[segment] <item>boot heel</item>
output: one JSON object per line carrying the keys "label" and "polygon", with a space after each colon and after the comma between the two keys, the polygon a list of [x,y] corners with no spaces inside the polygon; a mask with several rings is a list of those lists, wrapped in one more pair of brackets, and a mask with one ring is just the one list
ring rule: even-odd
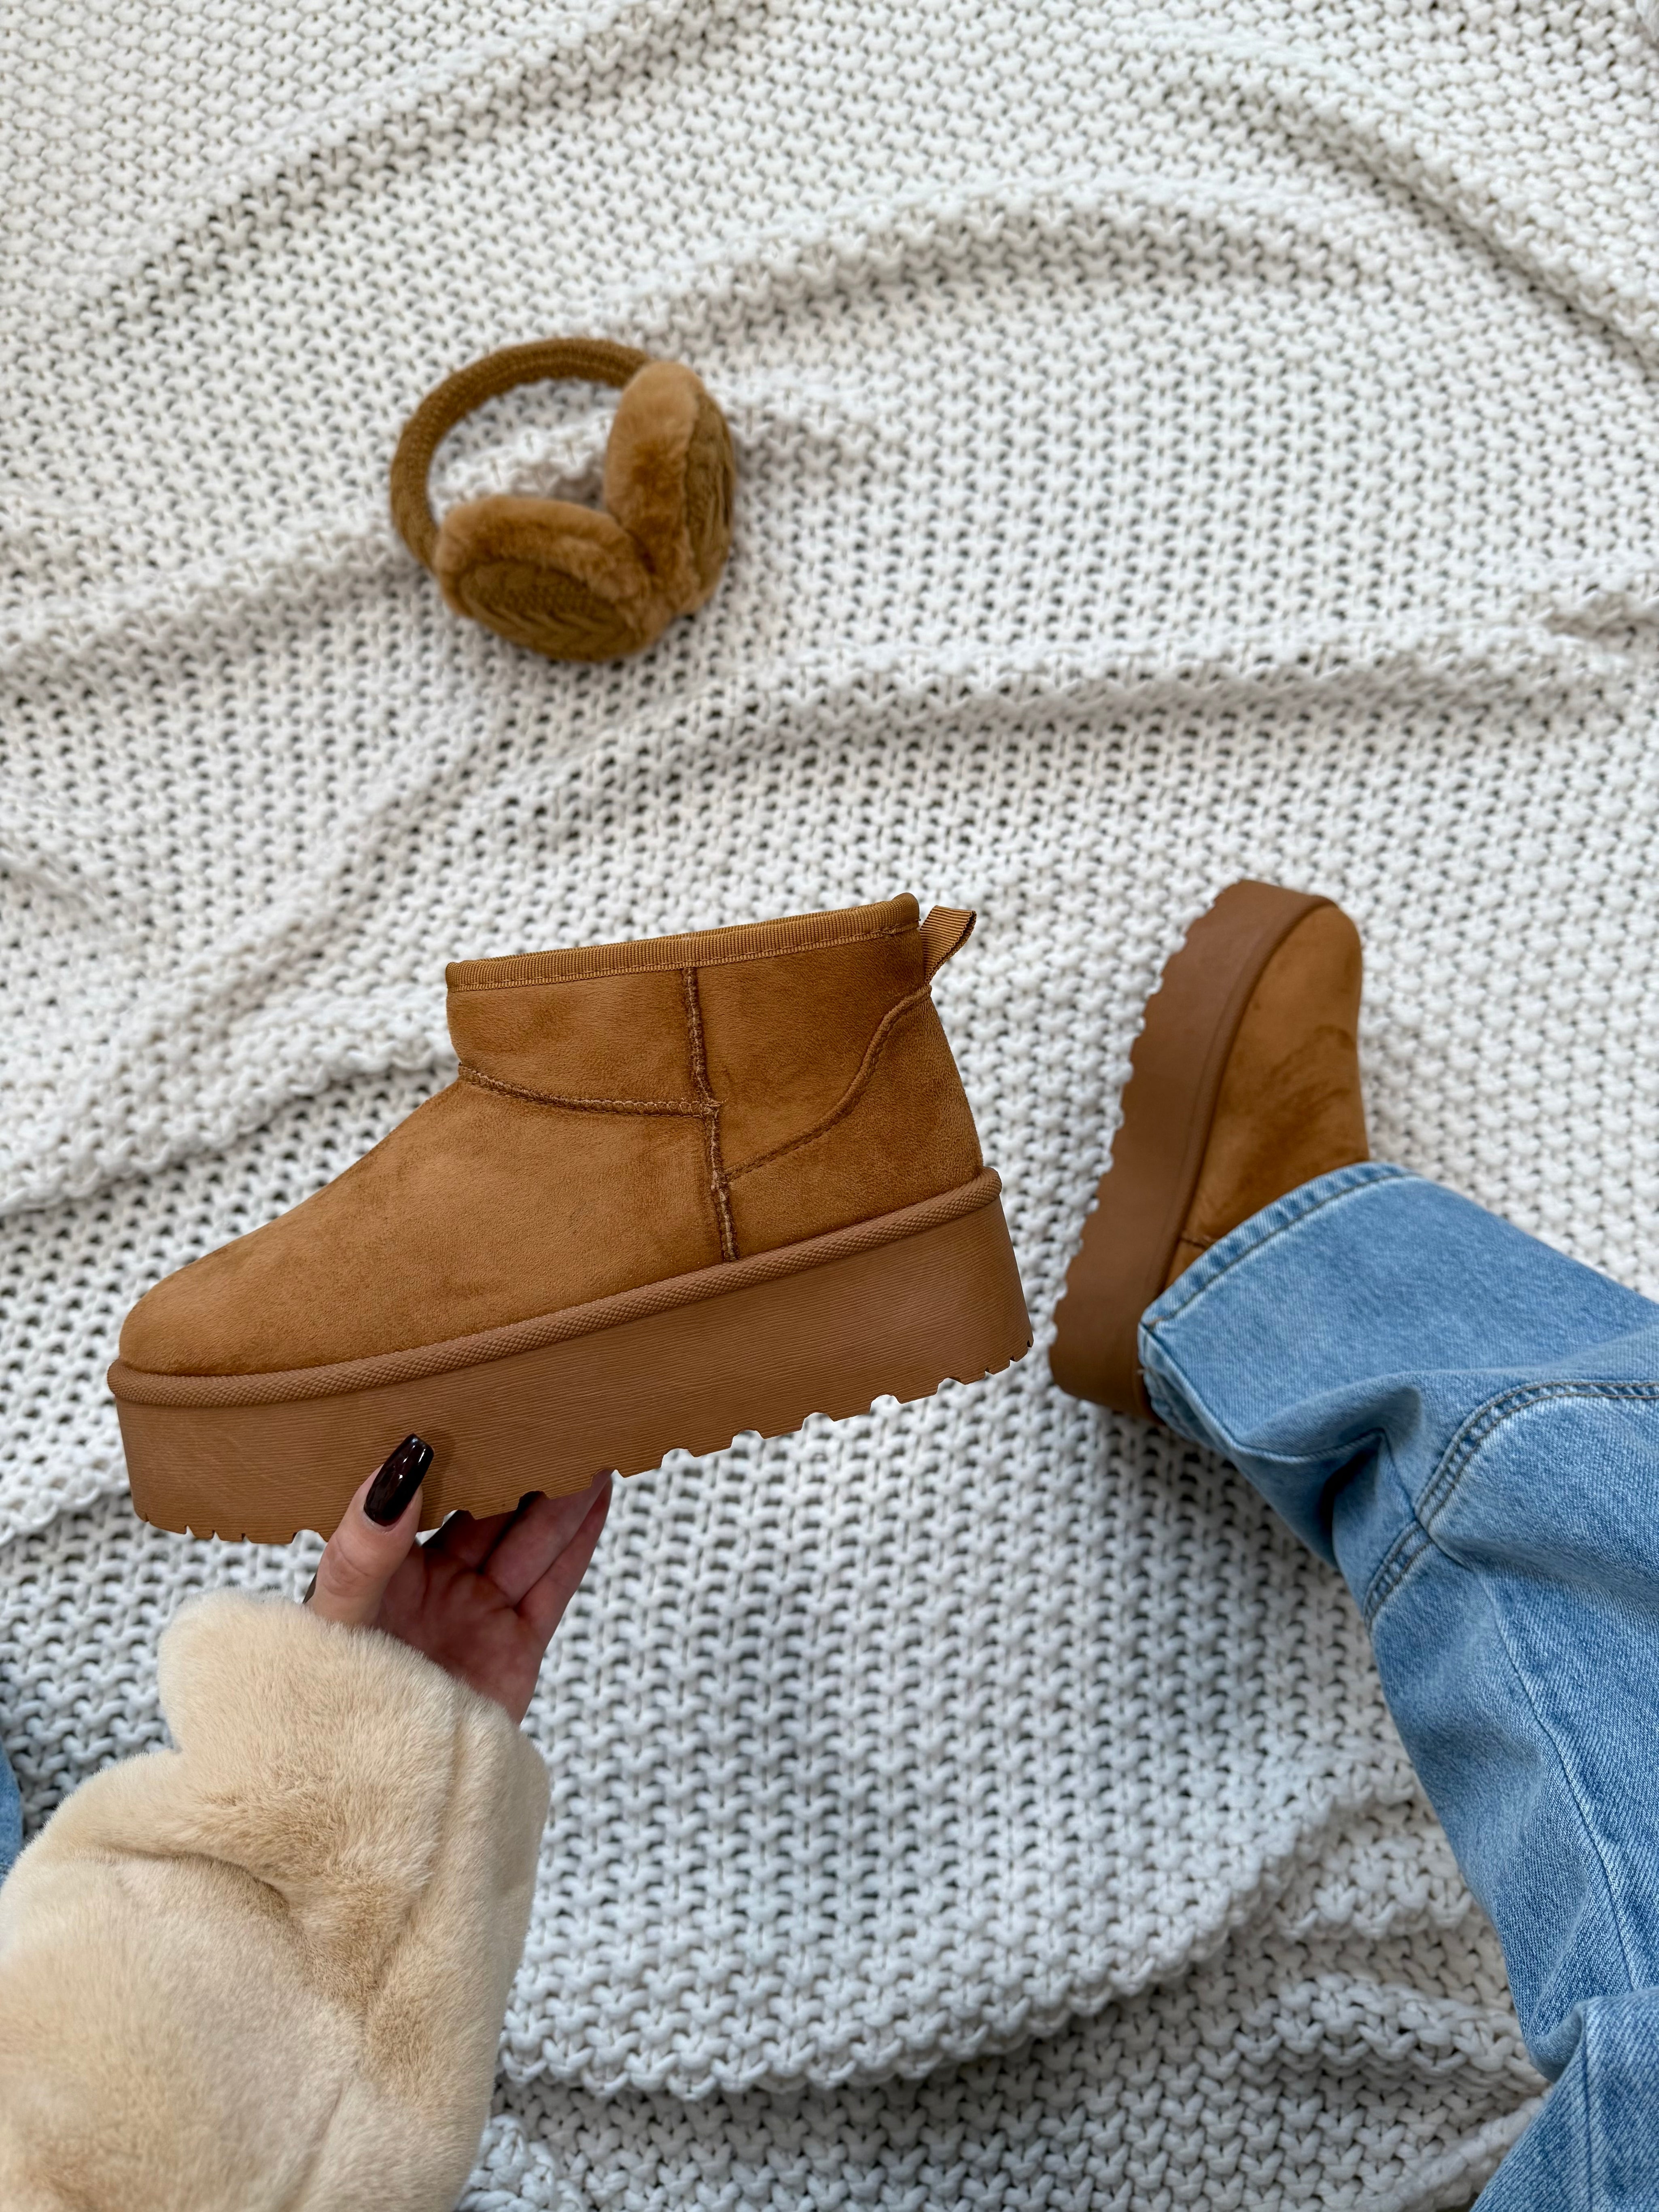
{"label": "boot heel", "polygon": [[[1358,947],[1351,921],[1322,896],[1246,879],[1226,888],[1194,924],[1166,965],[1135,1042],[1110,1159],[1056,1310],[1049,1370],[1061,1389],[1120,1412],[1154,1419],[1139,1364],[1139,1317],[1167,1285],[1202,1170],[1229,1062],[1255,991],[1293,933],[1322,911]],[[1364,1157],[1362,1114],[1360,1141],[1346,1158]]]}
{"label": "boot heel", "polygon": [[609,1469],[625,1475],[654,1468],[674,1448],[706,1455],[745,1432],[788,1434],[814,1412],[844,1418],[890,1395],[906,1401],[1003,1369],[1029,1349],[1032,1334],[994,1174],[955,1191],[844,1231],[477,1337],[330,1368],[239,1376],[161,1376],[112,1368],[137,1511],[160,1527],[279,1543],[305,1528],[328,1533],[363,1475],[397,1437],[415,1430],[434,1447],[424,1490],[423,1525],[434,1525],[460,1502],[477,1516],[511,1509],[526,1492],[572,1492]]}

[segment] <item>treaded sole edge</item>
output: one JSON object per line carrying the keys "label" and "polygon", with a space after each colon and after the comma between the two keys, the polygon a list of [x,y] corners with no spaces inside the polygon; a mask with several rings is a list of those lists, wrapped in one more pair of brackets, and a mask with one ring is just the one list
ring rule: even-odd
{"label": "treaded sole edge", "polygon": [[1321,896],[1245,878],[1227,887],[1193,923],[1164,969],[1133,1045],[1112,1154],[1056,1308],[1049,1363],[1054,1380],[1068,1394],[1144,1419],[1154,1420],[1138,1360],[1139,1317],[1162,1291],[1199,1176],[1227,1061],[1255,988],[1279,946],[1306,916],[1332,902]]}
{"label": "treaded sole edge", "polygon": [[1030,1348],[1031,1331],[1000,1199],[871,1248],[488,1361],[356,1389],[262,1404],[187,1405],[117,1400],[136,1511],[164,1529],[282,1543],[305,1528],[328,1534],[356,1487],[403,1434],[416,1431],[434,1448],[423,1495],[422,1526],[435,1526],[457,1508],[481,1516],[512,1509],[526,1492],[570,1493],[609,1469],[626,1476],[657,1467],[676,1448],[702,1456],[746,1433],[787,1435],[815,1413],[846,1419],[887,1395],[906,1401],[933,1395],[948,1378],[966,1383],[1006,1367]]}

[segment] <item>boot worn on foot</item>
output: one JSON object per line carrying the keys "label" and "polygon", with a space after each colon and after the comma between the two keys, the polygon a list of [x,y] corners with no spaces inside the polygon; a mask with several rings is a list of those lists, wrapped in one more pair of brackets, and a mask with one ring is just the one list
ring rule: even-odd
{"label": "boot worn on foot", "polygon": [[529,1491],[570,1492],[604,1472],[653,1468],[675,1447],[707,1454],[747,1431],[782,1435],[817,1412],[847,1416],[886,1394],[909,1400],[1007,1366],[1031,1337],[994,1175],[984,1168],[969,1104],[930,994],[933,975],[968,937],[973,915],[900,898],[884,904],[659,939],[457,963],[447,969],[449,1020],[460,1074],[353,1168],[293,1211],[162,1281],[129,1314],[112,1370],[137,1510],[161,1527],[280,1542],[303,1528],[330,1532],[364,1472],[411,1430],[434,1446],[423,1519],[507,1510]]}
{"label": "boot worn on foot", "polygon": [[1140,1315],[1206,1249],[1279,1197],[1319,1176],[1369,1158],[1358,1070],[1357,1030],[1363,962],[1354,924],[1328,899],[1248,880],[1231,884],[1194,925],[1165,969],[1134,1047],[1111,1160],[1058,1308],[1050,1363],[1054,1379],[1070,1394],[1152,1419],[1136,1348]]}

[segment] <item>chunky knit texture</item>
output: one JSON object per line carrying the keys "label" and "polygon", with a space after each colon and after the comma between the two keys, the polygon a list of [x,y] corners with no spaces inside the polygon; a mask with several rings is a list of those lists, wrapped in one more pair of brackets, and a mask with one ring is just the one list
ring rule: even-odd
{"label": "chunky knit texture", "polygon": [[[191,1545],[132,1527],[99,1376],[125,1304],[155,1275],[303,1196],[441,1079],[444,960],[718,924],[914,891],[981,909],[979,935],[937,991],[1008,1207],[1034,1316],[1049,1311],[1108,1145],[1136,1011],[1188,920],[1244,872],[1328,892],[1364,931],[1373,1142],[1650,1292],[1655,1290],[1659,635],[1659,51],[1637,0],[1520,8],[1237,0],[1206,8],[736,0],[205,5],[189,13],[33,10],[3,28],[6,359],[3,1132],[11,1405],[0,1507],[0,1709],[36,1819],[81,1771],[154,1739],[153,1638],[186,1588],[305,1575],[307,1558]],[[1486,2171],[1530,2097],[1492,1950],[1414,1796],[1347,1599],[1223,1469],[1055,1394],[1036,1356],[987,1386],[647,1478],[629,1490],[535,1711],[557,1807],[475,2203],[503,2205],[806,2200],[1145,2206],[1453,2202]],[[453,618],[391,532],[384,473],[403,416],[440,375],[499,343],[586,330],[690,362],[731,418],[742,478],[732,559],[716,599],[634,662],[557,670]],[[495,405],[445,447],[437,504],[494,489],[592,495],[610,399],[551,390]]]}
{"label": "chunky knit texture", "polygon": [[[1524,2122],[1540,2087],[1522,2050],[1497,1948],[1375,1713],[1352,1611],[1225,1475],[1196,1460],[1160,1466],[1089,1534],[1126,1548],[1097,1589],[1022,1589],[1039,1623],[1034,1655],[999,1621],[1000,1650],[972,1656],[948,1626],[948,1547],[973,1557],[959,1522],[939,1545],[926,1625],[902,1627],[884,1671],[923,1755],[896,1752],[878,1692],[853,1679],[881,1638],[882,1577],[848,1571],[855,1534],[813,1484],[757,1512],[757,1470],[738,1464],[695,1498],[634,1484],[617,1497],[603,1565],[560,1632],[529,1724],[560,1765],[530,1947],[507,2025],[501,2086],[467,2207],[647,2208],[849,2201],[890,2206],[1092,2207],[1437,2205],[1469,2193]],[[114,1498],[14,1540],[0,1559],[0,1717],[36,1820],[88,1772],[162,1740],[153,1677],[155,1636],[186,1595],[219,1583],[299,1594],[317,1550],[198,1545],[140,1527]],[[1127,1941],[1138,1966],[1230,1863],[1231,1895],[1166,1985],[1102,2005],[1101,1947]],[[1228,1849],[1229,1797],[1279,1796],[1276,1858],[1251,1865]],[[1055,1723],[989,1686],[1038,1663],[1080,1705]],[[1180,1624],[1182,1563],[1231,1613],[1206,1636]],[[1324,1713],[1263,1697],[1255,1668],[1325,1682]],[[1312,1778],[1370,1733],[1374,1757],[1338,1803]],[[1091,1930],[1097,2017],[1067,2021],[1062,1992],[1084,1965]],[[1066,1607],[1092,1628],[1069,1666],[1057,1664]],[[1179,1822],[1171,1799],[1207,1788],[1210,1820]],[[1240,1700],[1219,1680],[1221,1651],[1253,1669]],[[1229,1540],[1244,1557],[1236,1577],[1203,1555]],[[989,1888],[971,1897],[956,1865],[983,1866]],[[1170,1679],[1148,1670],[1151,1620]],[[914,1559],[927,1492],[905,1514]],[[736,1613],[750,1648],[720,1656]],[[969,2048],[1007,2055],[941,2064]],[[1279,1773],[1260,1764],[1277,1731]],[[1178,1494],[1146,1515],[1153,1486]]]}

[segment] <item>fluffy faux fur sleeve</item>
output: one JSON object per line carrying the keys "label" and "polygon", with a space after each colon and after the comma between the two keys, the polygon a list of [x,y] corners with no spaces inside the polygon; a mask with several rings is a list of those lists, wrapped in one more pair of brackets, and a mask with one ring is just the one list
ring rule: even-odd
{"label": "fluffy faux fur sleeve", "polygon": [[90,1780],[63,1805],[0,1888],[0,2205],[14,2212],[448,2212],[464,2185],[489,2106],[501,2020],[525,1936],[548,1782],[539,1757],[500,1709],[385,1635],[332,1626],[291,1603],[220,1593],[182,1612],[161,1644],[161,1696],[178,1750],[137,1757]]}

